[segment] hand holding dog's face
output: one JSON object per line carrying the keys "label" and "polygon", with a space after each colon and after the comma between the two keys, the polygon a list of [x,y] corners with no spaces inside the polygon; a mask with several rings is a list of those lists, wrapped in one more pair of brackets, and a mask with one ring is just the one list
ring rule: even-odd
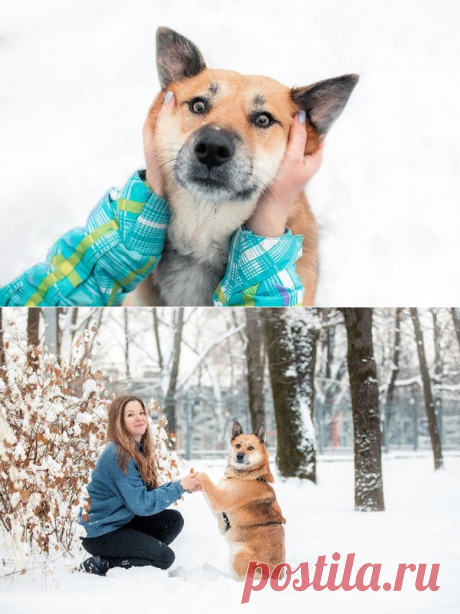
{"label": "hand holding dog's face", "polygon": [[291,125],[288,144],[283,159],[272,184],[262,195],[254,212],[247,222],[245,226],[255,234],[260,236],[275,237],[283,235],[287,224],[287,220],[292,204],[321,165],[324,140],[322,140],[318,149],[313,153],[305,155],[307,140],[307,133],[304,121],[300,121],[298,114]]}
{"label": "hand holding dog's face", "polygon": [[[165,187],[164,174],[162,170],[163,161],[161,159],[155,146],[155,123],[152,122],[149,114],[143,126],[143,137],[144,155],[146,163],[146,179],[155,194],[161,197],[165,198]],[[158,118],[161,122],[161,118],[165,119],[173,114],[176,107],[176,101],[173,94],[169,92],[166,96],[161,91],[157,96],[154,103],[155,106],[161,105],[159,109]]]}

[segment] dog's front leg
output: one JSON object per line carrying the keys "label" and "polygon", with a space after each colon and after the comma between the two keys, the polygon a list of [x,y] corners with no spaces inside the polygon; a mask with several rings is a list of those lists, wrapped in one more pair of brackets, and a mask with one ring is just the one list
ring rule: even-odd
{"label": "dog's front leg", "polygon": [[229,503],[222,489],[218,488],[211,480],[206,473],[201,472],[195,477],[199,482],[211,508],[216,513],[221,513],[228,509]]}

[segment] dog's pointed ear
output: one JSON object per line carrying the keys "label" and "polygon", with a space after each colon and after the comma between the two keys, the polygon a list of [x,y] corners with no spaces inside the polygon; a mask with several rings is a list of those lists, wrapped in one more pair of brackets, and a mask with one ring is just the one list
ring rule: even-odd
{"label": "dog's pointed ear", "polygon": [[238,436],[243,433],[243,430],[239,422],[235,421],[234,422],[232,426],[232,430],[231,441],[232,441]]}
{"label": "dog's pointed ear", "polygon": [[260,442],[261,443],[265,443],[265,436],[266,434],[265,425],[263,422],[257,429],[255,433],[254,433],[258,438]]}
{"label": "dog's pointed ear", "polygon": [[351,94],[359,79],[359,75],[351,74],[322,81],[306,87],[300,88],[293,88],[291,91],[291,96],[294,102],[300,106],[306,113],[307,117],[310,122],[316,129],[318,136],[322,136],[326,134],[334,122],[342,112]]}
{"label": "dog's pointed ear", "polygon": [[157,60],[157,65],[159,78],[162,89],[166,89],[171,82],[178,81],[184,78],[194,76],[200,73],[206,66],[203,58],[197,47],[189,40],[171,29],[164,27],[159,27],[156,36]]}

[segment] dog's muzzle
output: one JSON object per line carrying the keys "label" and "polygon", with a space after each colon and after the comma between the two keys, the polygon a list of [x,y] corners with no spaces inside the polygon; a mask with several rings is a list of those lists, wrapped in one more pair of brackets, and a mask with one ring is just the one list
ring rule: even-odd
{"label": "dog's muzzle", "polygon": [[235,457],[237,463],[242,463],[242,465],[245,461],[245,454],[243,453],[237,453]]}
{"label": "dog's muzzle", "polygon": [[199,163],[205,165],[209,171],[228,162],[233,158],[235,151],[235,146],[232,135],[226,130],[217,130],[214,128],[208,128],[200,132],[195,144],[194,149],[195,156]]}
{"label": "dog's muzzle", "polygon": [[249,152],[241,137],[237,132],[211,124],[203,126],[193,134],[189,138],[179,151],[175,165],[175,178],[181,186],[198,196],[212,199],[216,202],[232,200],[239,201],[249,200],[258,191],[258,184],[252,179],[252,164]]}

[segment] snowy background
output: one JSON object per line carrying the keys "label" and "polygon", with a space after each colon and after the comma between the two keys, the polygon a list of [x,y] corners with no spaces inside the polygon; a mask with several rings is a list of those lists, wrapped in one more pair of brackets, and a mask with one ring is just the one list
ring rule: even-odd
{"label": "snowy background", "polygon": [[198,0],[75,0],[71,3],[56,0],[0,2],[0,154],[1,216],[0,286],[42,259],[52,242],[71,227],[83,224],[89,211],[109,186],[122,185],[132,171],[142,166],[141,129],[149,105],[159,88],[155,65],[155,29],[160,25],[170,26],[193,40],[201,49],[209,66],[271,76],[288,85],[301,85],[350,72],[360,73],[361,79],[345,111],[327,138],[324,166],[307,190],[321,229],[321,272],[316,304],[321,306],[442,305],[460,305],[460,229],[459,83],[458,74],[460,7],[455,0],[322,0],[252,0]]}
{"label": "snowy background", "polygon": [[[318,556],[326,555],[326,563],[331,564],[333,552],[339,552],[341,557],[337,580],[341,581],[344,560],[348,553],[357,553],[350,582],[364,563],[381,563],[380,585],[387,581],[393,584],[399,563],[427,563],[427,576],[433,563],[439,563],[438,591],[417,592],[414,587],[415,575],[408,571],[401,592],[324,591],[295,592],[291,585],[279,594],[268,588],[252,593],[248,604],[241,605],[243,585],[225,576],[229,573],[228,548],[201,493],[188,496],[177,507],[186,520],[184,530],[173,545],[177,558],[170,571],[179,575],[169,578],[166,572],[152,568],[111,570],[105,578],[70,572],[61,560],[56,562],[54,575],[46,575],[41,570],[0,579],[0,613],[6,614],[122,614],[134,612],[184,614],[195,612],[202,614],[232,614],[236,611],[247,612],[339,614],[457,614],[460,610],[460,526],[458,521],[460,512],[460,456],[446,453],[446,469],[434,473],[432,456],[394,454],[384,457],[383,470],[386,510],[382,513],[353,513],[353,463],[351,457],[335,458],[321,457],[318,466],[319,484],[293,479],[282,482],[278,476],[274,487],[286,520],[287,559],[293,570],[302,562],[316,563]],[[192,460],[193,469],[206,471],[215,481],[221,478],[225,460]],[[83,553],[76,553],[78,563],[85,557]]]}

